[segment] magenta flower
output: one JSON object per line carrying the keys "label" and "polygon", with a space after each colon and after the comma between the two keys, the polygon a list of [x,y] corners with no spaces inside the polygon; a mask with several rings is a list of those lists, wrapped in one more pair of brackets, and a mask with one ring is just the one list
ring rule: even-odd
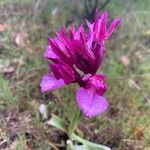
{"label": "magenta flower", "polygon": [[115,29],[122,21],[119,19],[115,19],[111,24],[107,31],[106,27],[107,19],[107,14],[108,13],[104,12],[99,19],[98,17],[98,11],[96,10],[95,20],[93,24],[87,21],[88,28],[88,32],[86,33],[83,26],[81,25],[78,30],[76,30],[74,24],[69,31],[69,36],[63,27],[60,32],[57,32],[57,38],[48,38],[49,45],[47,47],[44,56],[48,59],[51,72],[43,77],[41,83],[41,88],[42,92],[45,92],[57,89],[67,84],[74,83],[78,83],[80,87],[77,89],[76,96],[78,105],[81,110],[85,115],[89,117],[93,117],[105,111],[108,107],[108,103],[104,95],[107,89],[107,85],[105,82],[106,77],[102,74],[95,74],[101,64],[104,58],[105,52],[105,40],[107,40]]}

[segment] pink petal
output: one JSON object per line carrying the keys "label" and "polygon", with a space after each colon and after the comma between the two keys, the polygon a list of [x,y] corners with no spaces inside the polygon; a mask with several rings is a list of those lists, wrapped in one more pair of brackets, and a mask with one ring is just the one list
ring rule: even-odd
{"label": "pink petal", "polygon": [[75,30],[75,26],[76,25],[72,24],[70,30],[69,28],[70,35],[70,39],[73,39],[74,38]]}
{"label": "pink petal", "polygon": [[74,35],[74,39],[79,40],[80,38],[80,33],[84,33],[84,28],[82,24],[81,24],[79,28],[75,34]]}
{"label": "pink petal", "polygon": [[64,86],[65,83],[64,82],[62,79],[57,80],[54,76],[53,74],[49,75],[46,75],[42,77],[42,80],[40,85],[42,93],[43,92],[45,92],[57,89],[63,86]]}
{"label": "pink petal", "polygon": [[108,102],[107,101],[104,97],[100,96],[96,93],[94,89],[90,88],[91,89],[85,89],[81,87],[77,91],[77,102],[82,112],[83,110],[84,115],[88,117],[93,117],[98,115],[102,113],[106,110],[108,106]]}
{"label": "pink petal", "polygon": [[91,84],[96,90],[96,91],[99,95],[103,96],[104,94],[107,90],[107,84],[105,82],[106,76],[102,74],[97,74],[93,76],[89,79],[91,83]]}
{"label": "pink petal", "polygon": [[74,81],[75,80],[75,76],[76,74],[74,68],[69,65],[62,62],[58,62],[54,64],[52,64],[50,65],[51,69],[51,70],[56,78],[58,79],[62,78],[60,79],[64,79],[62,80],[67,84],[68,84]]}
{"label": "pink petal", "polygon": [[106,27],[107,19],[108,15],[107,12],[103,12],[103,15],[102,13],[101,17],[99,21],[98,28],[99,29],[98,32],[98,39],[101,40],[105,40]]}
{"label": "pink petal", "polygon": [[53,50],[55,54],[60,58],[64,60],[65,58],[66,60],[66,56],[64,52],[65,51],[62,51],[58,44],[58,40],[54,40],[50,38],[48,39],[50,44],[50,45],[52,49],[52,52]]}
{"label": "pink petal", "polygon": [[99,11],[98,13],[98,8],[96,8],[95,13],[95,17],[94,15],[95,19],[94,17],[95,20],[98,19]]}
{"label": "pink petal", "polygon": [[89,29],[92,30],[93,30],[93,24],[91,23],[86,19],[86,23]]}
{"label": "pink petal", "polygon": [[[93,33],[92,29],[89,29],[88,37],[87,42],[87,48],[91,50],[92,44],[94,40],[94,31]],[[93,28],[93,27],[92,26],[92,28]]]}
{"label": "pink petal", "polygon": [[44,54],[44,57],[49,58],[55,59],[59,57],[52,51],[51,46],[47,46]]}
{"label": "pink petal", "polygon": [[62,26],[59,32],[61,34],[65,36],[66,36],[66,31],[64,26]]}
{"label": "pink petal", "polygon": [[111,24],[107,32],[106,37],[108,39],[116,28],[117,28],[118,25],[122,23],[122,20],[120,19],[115,19]]}

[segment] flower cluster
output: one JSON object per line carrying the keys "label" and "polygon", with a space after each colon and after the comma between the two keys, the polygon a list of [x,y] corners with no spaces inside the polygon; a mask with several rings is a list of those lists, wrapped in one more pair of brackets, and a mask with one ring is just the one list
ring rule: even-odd
{"label": "flower cluster", "polygon": [[49,45],[46,48],[44,55],[49,62],[49,65],[51,72],[43,77],[40,85],[42,92],[45,92],[57,89],[67,84],[74,83],[78,83],[80,87],[77,89],[76,94],[77,102],[79,107],[85,116],[89,117],[93,117],[105,111],[108,107],[108,103],[104,95],[107,89],[107,85],[105,82],[105,75],[101,74],[95,74],[101,64],[104,58],[105,54],[105,42],[111,35],[117,26],[121,23],[121,19],[116,19],[111,23],[109,29],[106,28],[107,18],[107,13],[104,11],[100,18],[98,16],[98,10],[96,10],[94,23],[87,21],[88,31],[86,33],[82,24],[77,30],[73,24],[69,31],[69,35],[63,27],[59,32],[56,33],[57,37],[53,38],[48,37],[48,41]]}

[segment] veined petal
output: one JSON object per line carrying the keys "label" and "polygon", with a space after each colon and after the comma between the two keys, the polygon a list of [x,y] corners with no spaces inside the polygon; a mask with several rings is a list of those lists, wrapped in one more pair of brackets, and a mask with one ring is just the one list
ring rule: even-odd
{"label": "veined petal", "polygon": [[106,39],[108,39],[111,35],[113,32],[117,27],[121,22],[122,24],[122,20],[120,19],[115,19],[111,24],[107,32],[106,33]]}
{"label": "veined petal", "polygon": [[80,35],[80,39],[82,42],[82,44],[80,44],[84,46],[83,47],[81,46],[79,47],[82,47],[82,52],[84,53],[89,61],[91,61],[92,64],[94,60],[94,55],[92,51],[90,50],[92,49],[89,49],[87,44],[85,40],[85,36],[81,33]]}
{"label": "veined petal", "polygon": [[84,28],[82,24],[81,24],[79,28],[74,35],[74,39],[77,40],[81,39],[80,38],[80,33],[84,33]]}
{"label": "veined petal", "polygon": [[86,19],[86,23],[88,27],[90,30],[90,31],[93,30],[93,24],[91,23]]}
{"label": "veined petal", "polygon": [[49,75],[46,75],[42,77],[42,80],[40,85],[42,93],[43,92],[45,92],[57,89],[65,85],[64,81],[61,79],[57,80],[54,76],[53,74]]}
{"label": "veined petal", "polygon": [[72,24],[70,29],[69,30],[70,35],[70,39],[73,39],[74,38],[75,30],[75,26],[76,25]]}
{"label": "veined petal", "polygon": [[[67,55],[66,55],[65,51],[64,51],[60,48],[64,48],[61,46],[63,45],[58,42],[58,40],[54,40],[50,38],[48,39],[53,52],[61,59],[64,61],[68,61]],[[59,43],[59,45],[57,44]]]}
{"label": "veined petal", "polygon": [[102,42],[101,44],[97,44],[95,45],[95,49],[93,49],[95,56],[95,67],[98,68],[100,66],[104,59],[105,55],[105,46]]}
{"label": "veined petal", "polygon": [[105,97],[99,96],[93,88],[87,89],[85,89],[81,87],[77,91],[77,102],[79,106],[79,107],[84,114],[85,116],[90,117],[94,117],[104,112],[108,107],[108,103]]}
{"label": "veined petal", "polygon": [[94,28],[92,29],[96,30],[98,26],[98,9],[95,10],[95,14],[94,21],[95,19],[94,24]]}
{"label": "veined petal", "polygon": [[108,15],[107,12],[103,12],[103,14],[101,16],[100,21],[99,19],[98,30],[99,28],[98,33],[98,40],[105,40],[106,27],[107,19]]}
{"label": "veined petal", "polygon": [[69,65],[62,62],[58,62],[57,64],[55,63],[56,64],[51,64],[50,66],[52,71],[57,79],[63,79],[63,81],[67,84],[68,84],[74,81],[76,77],[76,73],[74,69],[74,68]]}
{"label": "veined petal", "polygon": [[55,59],[59,57],[52,51],[51,46],[47,46],[45,51],[44,56],[46,58],[50,58]]}

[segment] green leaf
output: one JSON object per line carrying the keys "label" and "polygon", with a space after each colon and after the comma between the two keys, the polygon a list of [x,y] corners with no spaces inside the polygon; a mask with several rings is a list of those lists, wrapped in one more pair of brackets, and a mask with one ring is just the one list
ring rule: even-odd
{"label": "green leaf", "polygon": [[76,110],[74,114],[70,123],[70,125],[68,129],[69,134],[68,132],[69,136],[71,136],[71,135],[77,127],[80,119],[81,117],[81,113],[79,109],[77,107]]}
{"label": "green leaf", "polygon": [[74,149],[77,150],[92,150],[90,149],[85,145],[74,145]]}
{"label": "green leaf", "polygon": [[65,125],[65,122],[60,118],[54,115],[52,115],[52,117],[49,122],[49,124],[67,133],[67,129]]}
{"label": "green leaf", "polygon": [[76,140],[76,141],[80,142],[84,145],[86,145],[90,147],[92,148],[90,149],[97,150],[112,150],[110,148],[103,145],[97,144],[84,139],[83,139],[75,134],[72,134],[72,139]]}
{"label": "green leaf", "polygon": [[92,150],[90,149],[85,145],[79,145],[75,144],[74,146],[73,141],[69,140],[67,140],[67,150]]}

